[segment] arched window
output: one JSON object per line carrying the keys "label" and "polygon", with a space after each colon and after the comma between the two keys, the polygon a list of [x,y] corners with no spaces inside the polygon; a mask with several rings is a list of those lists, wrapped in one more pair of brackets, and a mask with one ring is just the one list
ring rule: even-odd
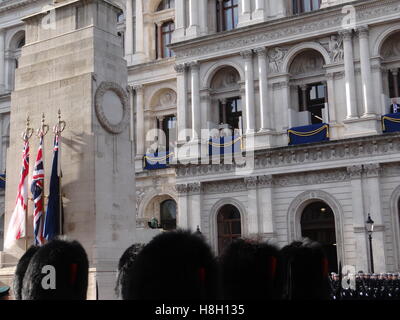
{"label": "arched window", "polygon": [[156,12],[157,11],[161,11],[174,8],[175,6],[175,0],[162,0],[157,8]]}
{"label": "arched window", "polygon": [[238,23],[238,0],[218,0],[217,3],[217,23],[218,31],[226,31],[231,30],[236,28]]}
{"label": "arched window", "polygon": [[293,0],[293,14],[298,14],[306,12],[314,11],[319,9],[321,5],[321,0]]}
{"label": "arched window", "polygon": [[175,29],[175,26],[173,21],[169,21],[157,26],[157,55],[158,59],[167,58],[174,56],[174,52],[167,47],[171,43],[172,39],[172,35]]}
{"label": "arched window", "polygon": [[218,251],[221,255],[225,249],[232,241],[241,237],[241,216],[239,210],[235,206],[231,205],[225,205],[219,210],[217,218],[218,232]]}
{"label": "arched window", "polygon": [[330,272],[337,272],[338,269],[337,254],[336,233],[335,228],[335,218],[332,209],[324,202],[318,201],[310,204],[303,211],[301,218],[301,226],[302,236],[318,242],[323,246],[328,259]]}
{"label": "arched window", "polygon": [[171,199],[164,201],[160,204],[160,217],[161,221],[160,222],[162,229],[167,230],[172,230],[176,229],[177,222],[176,217],[177,210],[177,206],[175,201]]}

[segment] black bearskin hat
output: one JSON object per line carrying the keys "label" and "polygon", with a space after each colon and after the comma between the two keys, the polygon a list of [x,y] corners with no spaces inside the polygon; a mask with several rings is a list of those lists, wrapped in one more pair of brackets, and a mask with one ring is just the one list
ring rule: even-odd
{"label": "black bearskin hat", "polygon": [[277,248],[266,243],[261,243],[243,239],[239,239],[232,242],[226,249],[220,258],[220,265],[221,271],[223,298],[229,300],[255,300],[278,299],[276,292],[276,271],[279,252]]}
{"label": "black bearskin hat", "polygon": [[280,274],[280,279],[283,289],[283,299],[292,300],[324,300],[329,299],[329,284],[328,261],[322,246],[318,243],[307,239],[301,242],[297,241],[285,247],[281,251],[281,260],[278,267]]}
{"label": "black bearskin hat", "polygon": [[[36,253],[32,258],[27,270],[23,281],[22,296],[22,300],[85,300],[87,295],[89,262],[85,250],[79,242],[75,241],[67,241],[57,239],[49,242],[38,249]],[[49,283],[45,277],[49,277],[52,273],[49,269],[49,266],[54,268],[55,274],[55,288],[44,288],[43,283]]]}
{"label": "black bearskin hat", "polygon": [[35,246],[31,246],[24,254],[20,259],[16,267],[16,269],[13,282],[13,288],[14,296],[15,300],[21,300],[22,298],[22,292],[23,280],[27,269],[30,262],[32,258],[39,248],[39,247]]}
{"label": "black bearskin hat", "polygon": [[179,230],[177,231],[163,233],[157,236],[140,251],[131,268],[127,271],[127,275],[124,280],[122,294],[123,300],[172,300],[213,299],[217,298],[217,264],[209,246],[206,243],[203,238],[188,231]]}

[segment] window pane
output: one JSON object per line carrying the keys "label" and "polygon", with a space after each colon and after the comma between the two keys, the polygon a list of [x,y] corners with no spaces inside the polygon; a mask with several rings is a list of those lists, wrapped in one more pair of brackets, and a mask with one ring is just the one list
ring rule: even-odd
{"label": "window pane", "polygon": [[234,10],[234,27],[235,29],[238,24],[238,7],[235,7]]}
{"label": "window pane", "polygon": [[316,88],[317,87],[313,86],[310,91],[310,99],[312,100],[316,99]]}
{"label": "window pane", "polygon": [[319,85],[318,88],[318,98],[324,98],[325,96],[325,86],[323,85]]}
{"label": "window pane", "polygon": [[317,0],[313,0],[313,10],[318,10],[319,8],[319,2],[321,1]]}
{"label": "window pane", "polygon": [[226,11],[225,9],[225,15],[224,13],[226,25],[226,30],[232,30],[233,28],[232,14],[232,10],[231,9],[227,9]]}
{"label": "window pane", "polygon": [[304,12],[308,12],[311,11],[311,5],[310,1],[312,0],[303,0],[304,8]]}

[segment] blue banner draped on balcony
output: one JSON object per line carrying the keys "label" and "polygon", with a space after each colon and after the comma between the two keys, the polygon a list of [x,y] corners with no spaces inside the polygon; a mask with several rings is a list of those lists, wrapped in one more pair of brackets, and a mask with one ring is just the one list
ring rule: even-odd
{"label": "blue banner draped on balcony", "polygon": [[217,155],[230,154],[237,153],[242,151],[242,138],[239,136],[222,136],[224,137],[210,138],[209,143],[209,155]]}
{"label": "blue banner draped on balcony", "polygon": [[317,124],[299,127],[295,127],[288,130],[289,145],[297,145],[301,144],[314,143],[324,141],[329,141],[329,125],[324,123],[320,124]]}
{"label": "blue banner draped on balcony", "polygon": [[0,177],[0,189],[5,189],[6,185],[6,176],[5,174],[1,174]]}
{"label": "blue banner draped on balcony", "polygon": [[145,170],[151,170],[164,169],[168,167],[168,163],[170,162],[172,157],[175,156],[173,152],[157,152],[153,154],[146,154],[144,158],[145,166]]}
{"label": "blue banner draped on balcony", "polygon": [[383,116],[382,117],[382,129],[384,133],[399,132],[400,130],[400,113],[395,113],[393,114],[387,114]]}

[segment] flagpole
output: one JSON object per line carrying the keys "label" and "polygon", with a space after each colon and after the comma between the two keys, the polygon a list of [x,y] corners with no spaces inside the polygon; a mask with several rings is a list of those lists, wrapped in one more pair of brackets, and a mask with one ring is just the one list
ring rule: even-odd
{"label": "flagpole", "polygon": [[[49,130],[49,126],[45,124],[45,115],[46,114],[42,113],[42,117],[41,124],[40,128],[37,131],[37,135],[39,139],[39,140],[42,144],[42,154],[43,170],[43,174],[45,170],[44,159],[45,150],[44,143],[44,138],[47,134]],[[45,211],[46,206],[45,205],[45,198],[46,200],[45,193],[45,178],[43,178],[42,195],[42,204],[43,202],[42,211],[43,209],[42,214],[43,227],[44,227]],[[44,230],[41,230],[41,234],[38,236],[41,237],[42,235],[42,231]]]}
{"label": "flagpole", "polygon": [[58,159],[57,163],[58,165],[57,172],[58,170],[59,186],[59,232],[61,236],[63,233],[62,208],[62,196],[63,198],[62,189],[62,184],[61,163],[61,133],[65,130],[66,124],[66,122],[61,120],[61,111],[59,108],[58,113],[58,122],[56,126],[54,128],[54,132],[58,141]]}
{"label": "flagpole", "polygon": [[[24,142],[24,149],[26,144],[27,143],[28,143],[34,132],[34,130],[33,129],[29,127],[30,123],[30,119],[28,114],[27,116],[26,122],[26,126],[25,130],[22,134],[22,139]],[[27,225],[28,219],[28,214],[29,202],[28,200],[26,204],[25,217],[25,251],[29,250],[28,249],[28,223]],[[29,164],[28,166],[28,171],[29,169]],[[29,158],[29,153],[28,156]]]}

